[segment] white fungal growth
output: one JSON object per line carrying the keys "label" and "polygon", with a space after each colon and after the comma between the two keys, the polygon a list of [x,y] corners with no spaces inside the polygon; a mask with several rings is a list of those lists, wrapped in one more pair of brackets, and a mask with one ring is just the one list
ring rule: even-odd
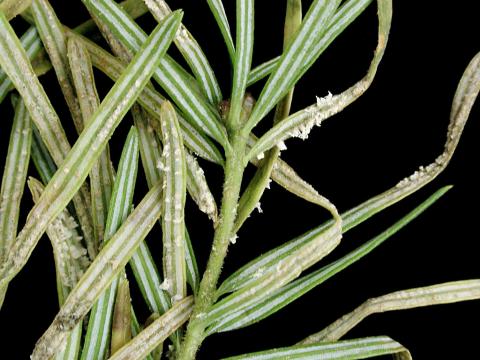
{"label": "white fungal growth", "polygon": [[87,257],[87,251],[83,246],[81,242],[82,238],[78,233],[76,229],[78,226],[74,219],[65,211],[64,211],[49,225],[47,231],[53,247],[58,270],[63,286],[73,287],[78,281],[90,263]]}
{"label": "white fungal growth", "polygon": [[162,290],[167,291],[165,292],[170,292],[171,288],[171,284],[172,285],[170,280],[168,279],[164,279],[164,280],[161,284],[159,288]]}
{"label": "white fungal growth", "polygon": [[262,160],[264,157],[264,153],[262,152],[258,154],[257,157],[258,160]]}
{"label": "white fungal growth", "polygon": [[164,158],[169,158],[170,156],[170,144],[166,141],[168,141],[168,136],[166,135],[163,136],[164,141],[164,145],[163,152],[162,154]]}
{"label": "white fungal growth", "polygon": [[237,242],[238,236],[239,235],[234,234],[236,235],[234,235],[231,237],[230,237],[229,241],[231,244],[235,244]]}
{"label": "white fungal growth", "polygon": [[315,126],[320,126],[323,121],[331,116],[337,112],[338,112],[338,106],[332,106],[336,104],[338,97],[334,97],[331,92],[327,92],[329,93],[324,97],[316,97],[317,101],[316,104],[309,107],[304,110],[307,114],[307,119],[303,120],[299,125],[290,130],[289,135],[292,137],[297,137],[303,140],[307,139],[311,130]]}
{"label": "white fungal growth", "polygon": [[200,312],[202,313],[198,313],[196,316],[196,318],[201,319],[205,317],[206,317],[207,314],[204,312]]}
{"label": "white fungal growth", "polygon": [[332,103],[333,96],[331,92],[329,91],[327,95],[324,97],[316,97],[317,101],[317,107],[322,107],[330,105],[331,101]]}
{"label": "white fungal growth", "polygon": [[445,166],[446,161],[446,157],[443,153],[441,156],[437,157],[435,161],[429,165],[425,167],[421,165],[418,170],[408,177],[400,181],[395,187],[400,188],[411,186],[415,186],[421,182],[429,179],[437,173]]}
{"label": "white fungal growth", "polygon": [[[87,255],[87,251],[82,244],[82,237],[78,234],[77,229],[78,225],[74,219],[70,215],[67,210],[63,210],[48,226],[46,232],[51,242],[53,249],[56,266],[61,281],[64,286],[71,288],[77,283],[90,263]],[[44,189],[43,185],[36,179],[30,178],[28,183],[34,202],[38,201]]]}
{"label": "white fungal growth", "polygon": [[255,205],[255,208],[259,213],[263,213],[263,211],[261,207],[261,203],[260,202],[256,202],[258,203]]}
{"label": "white fungal growth", "polygon": [[283,151],[287,149],[287,148],[284,142],[282,141],[281,141],[277,144],[277,148],[281,151]]}
{"label": "white fungal growth", "polygon": [[174,295],[171,299],[171,302],[174,303],[178,302],[179,301],[183,298],[183,296],[179,294]]}
{"label": "white fungal growth", "polygon": [[270,177],[267,181],[265,188],[268,189],[270,189],[271,184],[272,180]]}
{"label": "white fungal growth", "polygon": [[185,153],[188,173],[187,182],[187,188],[194,201],[195,201],[201,211],[208,215],[208,216],[213,222],[217,222],[217,208],[215,200],[208,186],[203,169],[199,165],[194,156],[187,152]]}
{"label": "white fungal growth", "polygon": [[159,170],[164,172],[166,168],[166,167],[163,161],[161,160],[159,160],[156,165],[156,166]]}
{"label": "white fungal growth", "polygon": [[170,13],[171,13],[171,10],[167,4],[162,0],[145,0],[145,3],[149,9],[154,15],[158,21],[162,20],[165,17]]}
{"label": "white fungal growth", "polygon": [[257,269],[253,275],[254,280],[259,278],[265,274],[265,268],[261,267],[262,268]]}
{"label": "white fungal growth", "polygon": [[179,41],[186,42],[190,42],[189,32],[187,30],[184,26],[180,26],[178,30],[176,40]]}

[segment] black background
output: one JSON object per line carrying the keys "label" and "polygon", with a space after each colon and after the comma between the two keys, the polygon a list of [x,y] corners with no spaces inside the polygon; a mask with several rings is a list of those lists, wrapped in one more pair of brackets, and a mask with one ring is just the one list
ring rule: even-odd
{"label": "black background", "polygon": [[[343,211],[390,187],[420,166],[430,163],[442,150],[454,91],[465,67],[480,48],[478,41],[478,15],[474,1],[458,1],[453,2],[395,1],[392,31],[386,53],[373,85],[362,98],[312,132],[308,141],[290,140],[282,157],[295,168],[300,175],[336,204]],[[442,185],[451,184],[456,186],[431,209],[364,259],[261,323],[239,331],[213,336],[205,341],[198,359],[208,359],[292,344],[326,325],[368,298],[397,290],[449,281],[479,277],[476,224],[478,217],[479,190],[478,159],[479,104],[474,108],[452,163],[442,175],[426,188],[347,234],[341,245],[324,263],[339,257],[380,232]],[[480,303],[476,301],[371,316],[349,333],[347,338],[375,335],[389,335],[409,348],[416,359],[478,359],[477,343]],[[10,286],[0,317],[0,343],[3,351],[11,352],[13,359],[27,359],[36,340],[51,322],[57,310],[53,264],[50,246],[46,238],[42,238],[30,261]],[[371,5],[367,11],[335,41],[297,86],[293,106],[293,112],[313,103],[316,97],[341,91],[364,76],[375,47],[376,35],[375,5]],[[324,212],[273,185],[262,200],[263,214],[254,214],[240,232],[238,242],[230,248],[223,274],[228,274],[259,254],[317,225],[327,218]],[[225,95],[229,92],[230,72],[228,58],[219,33],[204,1],[169,1],[171,7],[185,9],[184,22],[204,49],[216,72]],[[258,0],[256,6],[256,35],[254,66],[280,53],[285,1]],[[205,216],[199,213],[190,201],[187,221],[198,256],[200,268],[204,269],[212,233]],[[52,1],[61,20],[72,27],[88,16],[79,2]],[[64,125],[73,136],[71,123],[53,74],[42,77],[42,82],[58,108]],[[12,116],[9,101],[4,101],[0,108],[2,119],[1,148],[3,164]],[[132,122],[128,116],[112,138],[113,157],[116,164],[126,131]],[[217,167],[202,162],[218,200],[222,175]],[[147,240],[161,263],[158,228]],[[98,74],[100,92],[104,95],[112,83]],[[136,203],[147,191],[140,171]],[[234,24],[234,1],[225,1],[230,21]],[[133,301],[143,317],[149,314],[142,312],[137,290],[133,288]],[[149,17],[140,21],[148,31],[155,25]],[[24,209],[31,207],[30,195],[25,193],[23,203]],[[257,132],[261,134],[269,125],[270,119],[265,119]],[[26,26],[16,19],[14,24],[20,33]],[[251,88],[253,95],[259,95],[260,87]],[[32,165],[30,174],[36,175]]]}

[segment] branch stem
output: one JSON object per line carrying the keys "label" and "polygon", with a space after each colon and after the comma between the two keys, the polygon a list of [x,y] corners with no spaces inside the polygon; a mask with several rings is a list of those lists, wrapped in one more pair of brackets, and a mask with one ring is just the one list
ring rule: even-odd
{"label": "branch stem", "polygon": [[178,360],[191,360],[195,359],[195,355],[205,336],[205,325],[203,321],[204,316],[215,300],[215,295],[217,284],[231,238],[235,236],[234,227],[240,190],[245,164],[244,159],[246,143],[246,139],[236,133],[232,135],[231,150],[227,151],[226,157],[225,176],[221,209],[220,218],[215,231],[212,248],[205,272],[201,281],[193,312],[184,339],[178,354]]}

